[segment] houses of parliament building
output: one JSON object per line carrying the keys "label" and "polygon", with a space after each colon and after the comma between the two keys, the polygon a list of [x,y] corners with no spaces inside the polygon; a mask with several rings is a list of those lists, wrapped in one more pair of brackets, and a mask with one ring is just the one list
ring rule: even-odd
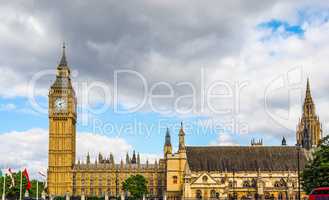
{"label": "houses of parliament building", "polygon": [[[127,155],[125,162],[116,163],[112,154],[107,157],[100,154],[95,162],[91,162],[89,154],[85,161],[76,161],[76,138],[77,102],[75,92],[71,83],[70,72],[65,53],[65,47],[63,47],[63,53],[57,68],[56,78],[49,91],[49,147],[47,189],[48,195],[52,197],[57,196],[102,196],[106,199],[123,195],[122,186],[123,181],[132,175],[140,174],[147,179],[148,196],[157,199],[214,199],[235,197],[242,199],[257,197],[263,199],[296,199],[298,194],[298,166],[303,169],[307,161],[311,158],[309,152],[318,145],[322,135],[322,128],[315,110],[315,105],[312,98],[309,80],[307,85],[302,117],[298,123],[296,134],[297,146],[287,146],[285,138],[282,139],[282,144],[275,146],[264,146],[261,141],[252,141],[251,146],[189,146],[185,144],[185,132],[182,124],[178,134],[179,140],[178,151],[174,152],[172,147],[170,134],[168,130],[165,135],[163,151],[163,157],[158,162],[150,163],[141,163],[139,154]],[[300,159],[296,159],[298,154]]]}

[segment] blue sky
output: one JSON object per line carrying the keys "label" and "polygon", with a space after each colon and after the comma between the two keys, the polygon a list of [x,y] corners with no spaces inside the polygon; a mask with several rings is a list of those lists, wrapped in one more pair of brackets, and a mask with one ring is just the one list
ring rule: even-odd
{"label": "blue sky", "polygon": [[[67,42],[67,57],[71,70],[78,73],[72,79],[76,86],[79,107],[77,128],[80,144],[78,158],[82,158],[88,150],[96,154],[98,150],[107,153],[114,150],[118,159],[128,151],[136,150],[149,159],[161,158],[166,126],[170,129],[174,149],[177,145],[180,122],[183,122],[186,133],[186,143],[190,145],[249,145],[252,138],[263,139],[265,145],[280,145],[283,136],[287,137],[289,145],[295,145],[295,128],[301,113],[301,107],[306,85],[306,77],[310,77],[312,93],[325,134],[329,127],[329,115],[325,111],[328,106],[328,60],[329,6],[319,1],[310,6],[309,2],[289,3],[284,1],[256,3],[252,9],[241,2],[233,6],[232,13],[223,8],[232,6],[229,0],[222,5],[200,5],[196,2],[163,3],[133,2],[126,8],[116,2],[105,3],[101,1],[92,5],[73,5],[69,2],[62,2],[66,9],[55,8],[49,1],[38,5],[28,1],[21,5],[14,2],[1,6],[0,10],[2,22],[0,26],[0,71],[3,75],[0,79],[0,137],[4,146],[0,153],[4,155],[10,154],[18,158],[11,160],[0,156],[0,167],[15,165],[16,169],[27,165],[36,172],[47,159],[47,143],[48,117],[47,113],[41,113],[29,102],[28,85],[35,76],[48,70],[55,70],[61,54],[61,41]],[[126,114],[119,114],[114,111],[111,103],[103,101],[101,92],[96,90],[86,96],[80,90],[83,84],[102,83],[112,91],[114,87],[114,73],[121,69],[131,70],[140,74],[148,83],[147,103],[139,110]],[[120,108],[128,111],[130,106],[140,102],[143,93],[136,76],[120,76]],[[223,87],[217,87],[211,91],[222,96],[218,99],[213,99],[207,103],[220,108],[229,109],[238,107],[238,111],[223,113],[212,112],[208,104],[201,113],[202,95],[202,87],[210,91],[211,85],[219,81]],[[47,107],[47,91],[56,76],[45,76],[35,87],[37,100],[43,107]],[[152,87],[158,83],[162,86],[154,90],[156,94],[163,95],[168,94],[167,86],[173,87],[173,97],[156,100],[157,108],[170,109],[169,115],[154,111],[149,101]],[[177,110],[174,104],[181,96],[192,94],[189,85],[180,86],[187,82],[196,90],[195,101],[188,97],[181,101]],[[99,115],[85,110],[104,104],[108,107]],[[195,103],[193,112],[181,113],[178,110],[191,106],[191,102]],[[11,149],[19,144],[26,153],[19,162],[20,151]],[[92,7],[99,11],[98,13],[89,12],[88,16],[81,15]],[[87,97],[92,101],[91,105],[82,104],[82,99]],[[23,137],[30,137],[26,142],[19,140]],[[236,85],[246,84],[236,91]],[[38,159],[35,152],[43,152]],[[93,143],[102,139],[104,144]],[[141,125],[143,129],[138,129],[134,125]],[[57,15],[49,15],[50,10]],[[203,73],[204,79],[200,78]]]}

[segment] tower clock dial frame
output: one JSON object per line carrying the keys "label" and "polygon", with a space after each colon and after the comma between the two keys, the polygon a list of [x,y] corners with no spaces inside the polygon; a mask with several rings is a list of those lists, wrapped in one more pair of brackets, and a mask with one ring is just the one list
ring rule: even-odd
{"label": "tower clock dial frame", "polygon": [[55,101],[54,105],[55,107],[55,111],[58,112],[66,111],[67,107],[67,101],[63,98],[57,98]]}

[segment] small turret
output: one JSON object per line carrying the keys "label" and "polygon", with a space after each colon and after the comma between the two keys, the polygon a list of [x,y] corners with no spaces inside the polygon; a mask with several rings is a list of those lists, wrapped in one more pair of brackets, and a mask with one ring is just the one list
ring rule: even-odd
{"label": "small turret", "polygon": [[138,152],[137,157],[137,164],[140,165],[140,154]]}
{"label": "small turret", "polygon": [[128,152],[126,154],[126,165],[130,164],[131,163],[130,160]]}
{"label": "small turret", "polygon": [[110,158],[110,162],[113,166],[115,164],[114,159],[114,157],[112,153],[110,153],[110,157],[109,160]]}
{"label": "small turret", "polygon": [[179,133],[179,147],[178,152],[185,152],[185,133],[183,127],[183,122],[181,122],[181,127]]}
{"label": "small turret", "polygon": [[131,161],[131,164],[136,164],[137,162],[135,151],[134,149],[133,154]]}
{"label": "small turret", "polygon": [[167,128],[165,139],[164,150],[164,152],[165,158],[167,154],[172,154],[172,150],[171,139],[170,135],[169,128]]}
{"label": "small turret", "polygon": [[98,162],[101,163],[103,162],[103,157],[101,153],[99,152],[98,158]]}
{"label": "small turret", "polygon": [[159,168],[158,167],[158,162],[156,158],[154,164],[155,169]]}
{"label": "small turret", "polygon": [[257,147],[258,146],[263,146],[263,139],[260,139],[256,141],[254,138],[251,140],[251,146]]}
{"label": "small turret", "polygon": [[86,162],[88,164],[90,164],[90,156],[89,152],[87,153]]}
{"label": "small turret", "polygon": [[281,144],[282,146],[286,146],[287,145],[285,137],[283,136]]}

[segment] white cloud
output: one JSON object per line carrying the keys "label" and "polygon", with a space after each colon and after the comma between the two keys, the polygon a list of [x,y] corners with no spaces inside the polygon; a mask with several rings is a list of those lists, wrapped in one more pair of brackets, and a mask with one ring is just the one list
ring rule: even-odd
{"label": "white cloud", "polygon": [[8,111],[15,110],[16,109],[16,105],[11,103],[7,104],[0,104],[0,111]]}
{"label": "white cloud", "polygon": [[[0,134],[0,139],[1,143],[0,150],[0,169],[11,168],[15,171],[25,168],[27,168],[33,178],[41,178],[37,176],[38,171],[46,172],[48,164],[48,130],[35,128],[24,131],[15,131],[3,133]],[[111,138],[107,136],[88,133],[79,133],[77,136],[77,159],[85,159],[87,152],[91,152],[92,161],[96,158],[99,152],[106,156],[112,152],[117,163],[122,159],[125,160],[125,156],[126,152],[132,152],[132,146],[125,141],[125,139],[117,137],[115,138]],[[141,161],[145,162],[147,158],[150,162],[154,162],[154,160],[159,158],[159,155],[145,153],[141,153]]]}
{"label": "white cloud", "polygon": [[126,152],[131,151],[132,147],[132,146],[125,141],[125,139],[117,137],[113,138],[103,135],[88,133],[82,133],[77,135],[77,158],[85,161],[86,156],[88,151],[90,154],[91,158],[93,158],[92,161],[98,156],[98,153],[102,153],[105,157],[109,156],[110,152],[113,153],[116,162],[119,162],[121,158],[125,159],[125,156]]}
{"label": "white cloud", "polygon": [[46,171],[48,143],[48,135],[46,131],[42,129],[31,129],[29,130],[20,132],[16,131],[8,132],[0,134],[1,145],[0,152],[0,158],[1,168],[11,168],[17,170],[27,167],[31,174],[36,175],[38,171]]}
{"label": "white cloud", "polygon": [[[328,115],[325,111],[328,106],[328,56],[329,50],[328,46],[329,22],[323,20],[324,15],[318,12],[301,24],[305,32],[303,37],[275,35],[271,31],[258,29],[257,24],[274,19],[278,19],[294,25],[301,22],[297,10],[315,10],[329,6],[321,1],[312,1],[311,5],[308,0],[296,2],[290,1],[253,1],[246,3],[242,1],[230,2],[232,1],[210,2],[202,5],[198,1],[174,3],[142,1],[137,5],[133,3],[123,7],[121,3],[112,2],[93,4],[84,4],[64,2],[55,6],[50,1],[36,5],[27,3],[20,7],[15,1],[1,6],[0,18],[4,19],[0,27],[0,43],[3,44],[0,55],[0,72],[6,74],[0,80],[0,97],[26,96],[26,85],[34,73],[46,68],[54,69],[58,61],[60,37],[69,42],[68,57],[72,69],[78,69],[80,74],[78,78],[111,82],[114,70],[125,68],[136,70],[145,76],[149,83],[164,81],[173,84],[182,81],[190,81],[196,88],[200,88],[200,67],[206,67],[205,77],[207,86],[216,80],[224,80],[231,83],[238,81],[249,81],[249,85],[241,93],[241,107],[239,113],[233,115],[249,125],[251,133],[257,132],[274,136],[282,135],[285,131],[292,136],[300,113],[301,101],[292,101],[291,110],[296,113],[283,124],[268,116],[264,108],[264,94],[273,79],[281,75],[286,76],[290,69],[300,67],[304,75],[310,75],[313,95],[320,118],[324,125],[325,133],[328,129]],[[122,76],[120,103],[127,107],[140,102],[142,93],[135,81]],[[272,101],[271,112],[281,114],[288,109],[284,108],[288,96],[282,91],[290,88],[282,88],[281,94]],[[218,116],[206,110],[201,114],[198,109],[191,115],[202,115],[219,120],[228,116]],[[158,101],[159,105],[175,111],[173,101]],[[233,100],[227,102],[214,102],[217,106],[231,107]],[[50,84],[49,78],[46,82],[40,83],[40,87],[46,91]],[[175,91],[175,98],[187,91],[178,87]],[[305,83],[301,82],[296,87],[304,88]],[[139,111],[150,109],[148,104]],[[198,93],[196,105],[200,105]],[[80,15],[87,10],[89,15]],[[89,10],[98,10],[96,14]],[[264,36],[269,40],[263,41]],[[64,6],[61,10],[58,6]]]}
{"label": "white cloud", "polygon": [[219,133],[218,136],[217,140],[210,143],[210,145],[214,145],[227,146],[237,146],[239,145],[234,139],[232,135],[227,133]]}

